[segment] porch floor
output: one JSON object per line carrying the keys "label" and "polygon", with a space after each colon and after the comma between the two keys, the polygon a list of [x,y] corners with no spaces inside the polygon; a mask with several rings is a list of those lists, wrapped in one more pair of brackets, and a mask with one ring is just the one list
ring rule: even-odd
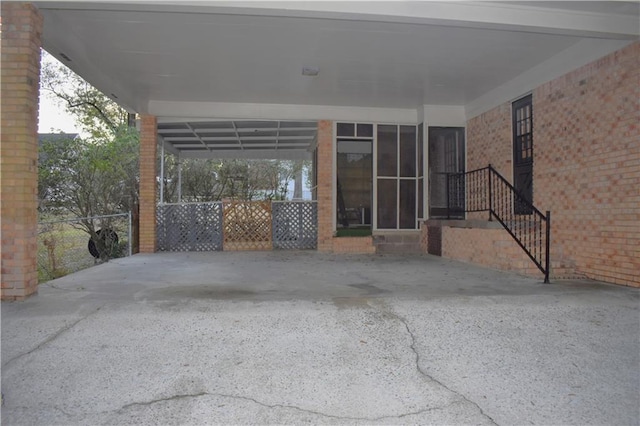
{"label": "porch floor", "polygon": [[23,302],[2,302],[2,423],[15,425],[62,424],[355,424],[635,424],[639,422],[640,367],[639,290],[586,281],[566,281],[545,285],[538,280],[425,255],[334,255],[308,251],[163,253],[119,259],[39,286],[39,294]]}

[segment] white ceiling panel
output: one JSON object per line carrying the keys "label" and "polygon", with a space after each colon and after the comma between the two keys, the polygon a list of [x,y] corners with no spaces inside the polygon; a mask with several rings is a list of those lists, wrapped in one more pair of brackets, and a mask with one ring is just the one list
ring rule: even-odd
{"label": "white ceiling panel", "polygon": [[[422,24],[411,17],[411,6],[424,15],[428,12],[429,2],[404,5],[407,22],[398,22],[398,16],[367,15],[366,20],[355,14],[300,13],[290,17],[302,3],[290,3],[287,10],[270,9],[269,16],[256,15],[258,9],[246,8],[239,12],[205,2],[194,5],[167,2],[121,3],[39,2],[45,20],[44,47],[59,59],[62,53],[72,59],[66,64],[107,94],[115,94],[123,106],[144,113],[150,101],[350,106],[389,108],[415,108],[424,104],[465,105],[584,39],[574,28],[570,32],[550,29],[532,31],[530,26],[512,27],[504,19],[499,25],[469,25],[471,18],[456,23],[449,18],[439,23],[431,19]],[[561,2],[572,4],[564,9],[591,13],[608,11],[604,2],[578,7],[584,2]],[[319,76],[311,77],[302,75],[302,66],[319,67]],[[634,10],[627,2],[610,9],[617,19],[621,19],[620,10]],[[542,8],[522,2],[511,14]],[[363,13],[374,4],[360,3]],[[386,5],[374,3],[378,9]]]}

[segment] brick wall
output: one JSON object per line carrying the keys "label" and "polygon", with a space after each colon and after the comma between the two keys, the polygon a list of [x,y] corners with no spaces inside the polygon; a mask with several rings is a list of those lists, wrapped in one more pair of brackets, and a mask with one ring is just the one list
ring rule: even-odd
{"label": "brick wall", "polygon": [[442,256],[442,220],[435,220],[431,219],[421,223],[420,230],[420,248],[422,253],[430,254],[440,256]]}
{"label": "brick wall", "polygon": [[140,200],[139,213],[140,220],[139,231],[140,235],[139,248],[140,253],[152,253],[156,251],[156,200],[157,196],[156,181],[157,141],[157,120],[155,116],[141,115],[141,122],[140,145],[140,175],[139,196]]}
{"label": "brick wall", "polygon": [[[465,262],[477,264],[500,270],[512,271],[521,274],[543,279],[544,275],[533,263],[510,235],[496,222],[488,222],[484,220],[428,220],[423,223],[421,229],[421,252],[445,257]],[[575,272],[575,265],[558,260],[554,260],[551,264],[550,279],[584,278],[584,276]]]}
{"label": "brick wall", "polygon": [[490,164],[510,182],[513,176],[511,106],[508,102],[468,121],[467,126],[467,172],[485,167]]}
{"label": "brick wall", "polygon": [[[513,170],[512,151],[511,142],[512,138],[511,121],[511,104],[504,104],[470,120],[467,124],[467,172],[485,167],[490,164],[508,180],[512,182]],[[466,215],[468,219],[487,219],[487,212],[473,212]]]}
{"label": "brick wall", "polygon": [[507,232],[502,229],[460,228],[446,227],[442,227],[442,256],[449,258],[482,265],[495,269],[512,271],[522,274],[543,278],[544,276]]}
{"label": "brick wall", "polygon": [[534,90],[534,200],[543,210],[552,210],[552,242],[555,254],[575,259],[577,269],[592,278],[620,284],[640,286],[640,41],[548,83]]}
{"label": "brick wall", "polygon": [[[624,285],[640,286],[640,169],[640,41],[573,71],[533,90],[534,138],[534,203],[541,211],[552,211],[551,259],[575,266],[577,272],[591,278]],[[467,158],[469,170],[491,163],[511,181],[512,173],[511,105],[506,103],[468,121],[467,129]]]}
{"label": "brick wall", "polygon": [[37,291],[37,164],[38,146],[37,131],[42,17],[33,5],[22,3],[4,1],[1,6],[2,15],[1,88],[0,195],[2,226],[2,239],[0,248],[1,268],[1,299],[6,300],[22,299]]}
{"label": "brick wall", "polygon": [[332,251],[333,243],[333,216],[335,211],[333,205],[333,190],[332,186],[333,178],[333,121],[325,120],[318,121],[317,146],[317,192],[318,214],[318,251]]}

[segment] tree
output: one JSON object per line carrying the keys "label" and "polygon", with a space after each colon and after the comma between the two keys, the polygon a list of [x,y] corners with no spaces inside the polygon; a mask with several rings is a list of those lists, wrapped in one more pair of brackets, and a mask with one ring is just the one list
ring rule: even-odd
{"label": "tree", "polygon": [[70,135],[61,133],[49,135],[40,138],[39,151],[38,176],[38,209],[40,213],[64,214],[64,207],[69,202],[68,195],[70,192],[66,187],[66,172],[71,163],[73,163],[76,150],[73,146],[76,144],[75,139],[77,135]]}
{"label": "tree", "polygon": [[[40,149],[39,176],[39,211],[43,213],[84,218],[131,211],[133,218],[133,247],[137,246],[137,229],[139,136],[135,128],[129,127],[130,114],[63,65],[53,59],[44,52],[41,80],[42,92],[53,94],[64,108],[75,117],[83,132],[83,137],[65,139],[58,138],[42,141]],[[80,222],[80,226],[95,240],[98,246],[102,244],[93,220],[88,219]]]}

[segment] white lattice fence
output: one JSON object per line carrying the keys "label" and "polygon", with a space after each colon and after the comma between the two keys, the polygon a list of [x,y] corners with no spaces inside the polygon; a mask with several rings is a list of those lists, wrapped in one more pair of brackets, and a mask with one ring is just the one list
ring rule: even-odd
{"label": "white lattice fence", "polygon": [[271,201],[231,201],[224,203],[223,223],[224,231],[224,250],[272,250],[272,226],[271,205]]}
{"label": "white lattice fence", "polygon": [[315,249],[317,246],[317,203],[312,201],[273,202],[272,206],[273,224],[273,247],[279,249]]}
{"label": "white lattice fence", "polygon": [[222,203],[218,202],[205,203],[162,204],[157,206],[157,243],[159,251],[211,251],[222,250]]}

